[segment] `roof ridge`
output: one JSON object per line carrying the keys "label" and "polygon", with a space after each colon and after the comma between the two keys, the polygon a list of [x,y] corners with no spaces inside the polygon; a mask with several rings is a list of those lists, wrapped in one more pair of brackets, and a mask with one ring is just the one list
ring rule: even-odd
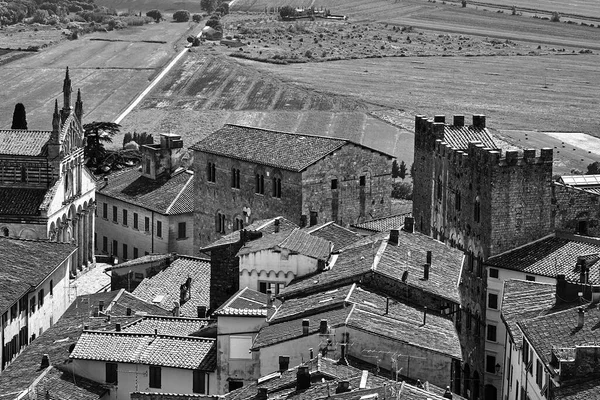
{"label": "roof ridge", "polygon": [[350,143],[355,143],[350,140],[344,138],[330,137],[322,135],[317,135],[305,133],[301,133],[285,131],[256,127],[248,125],[244,125],[228,123],[224,126],[233,126],[241,128],[247,128],[259,130],[267,132],[290,135],[295,136],[305,136],[325,139]]}
{"label": "roof ridge", "polygon": [[488,257],[488,261],[499,258],[499,257],[510,253],[528,246],[542,241],[550,238],[554,237],[558,238],[555,232],[552,233],[545,236],[524,244],[520,246],[515,247],[503,252],[497,254],[489,258]]}
{"label": "roof ridge", "polygon": [[325,223],[324,224],[315,226],[313,229],[307,229],[308,234],[310,234],[325,227],[330,225],[334,223],[334,221],[330,221]]}
{"label": "roof ridge", "polygon": [[[389,236],[388,237],[383,239],[374,257],[372,267],[369,269],[372,271],[376,271],[378,265],[387,247]],[[374,248],[374,242],[372,242]]]}
{"label": "roof ridge", "polygon": [[[168,214],[170,213],[173,207],[177,202],[183,193],[187,188],[193,180],[193,174],[188,177],[188,181],[184,184],[182,188],[179,192],[175,197],[171,203],[167,208],[165,212]],[[181,174],[181,172],[185,172],[185,170],[184,170],[179,173],[173,176],[173,177],[177,176]]]}
{"label": "roof ridge", "polygon": [[165,338],[182,340],[205,341],[212,342],[216,341],[216,338],[211,338],[195,336],[181,335],[168,334],[158,333],[159,334],[151,333],[138,332],[116,331],[88,330],[85,330],[82,334],[90,334],[96,336],[104,335],[107,336],[139,337],[158,338]]}

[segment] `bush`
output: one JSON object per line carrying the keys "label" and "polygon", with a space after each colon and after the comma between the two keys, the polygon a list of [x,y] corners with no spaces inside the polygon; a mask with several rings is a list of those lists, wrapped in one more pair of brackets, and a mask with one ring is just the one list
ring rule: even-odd
{"label": "bush", "polygon": [[202,17],[200,14],[193,14],[192,17],[193,22],[199,23],[201,21]]}
{"label": "bush", "polygon": [[189,11],[185,10],[178,10],[180,11],[176,11],[173,15],[173,19],[177,22],[188,22],[190,19],[190,15]]}
{"label": "bush", "polygon": [[466,0],[462,0],[461,3],[461,4],[464,9],[467,5],[467,1]]}
{"label": "bush", "polygon": [[558,12],[554,12],[553,11],[552,16],[550,20],[553,22],[560,22],[560,17],[561,17],[559,13]]}
{"label": "bush", "polygon": [[215,14],[213,14],[207,21],[205,25],[210,27],[216,30],[221,31],[222,31],[222,27],[220,22],[220,18]]}
{"label": "bush", "polygon": [[392,191],[391,196],[396,199],[401,199],[412,200],[413,187],[412,184],[404,182],[396,182],[392,184]]}
{"label": "bush", "polygon": [[229,3],[225,3],[224,1],[218,8],[217,6],[216,12],[218,12],[222,15],[226,15],[229,14]]}
{"label": "bush", "polygon": [[130,17],[125,17],[121,18],[121,21],[127,26],[142,26],[148,23],[153,21],[153,18],[149,17],[129,16]]}
{"label": "bush", "polygon": [[46,24],[47,20],[49,16],[48,12],[45,10],[36,10],[32,17],[32,21],[33,23]]}
{"label": "bush", "polygon": [[201,8],[201,9],[206,11],[210,14],[214,11],[215,11],[218,5],[218,1],[216,0],[201,0],[200,4]]}
{"label": "bush", "polygon": [[153,10],[151,10],[146,13],[146,16],[152,18],[158,23],[162,18],[162,14],[159,10],[155,9]]}
{"label": "bush", "polygon": [[287,6],[283,6],[280,10],[280,17],[283,19],[288,19],[292,17],[296,16],[296,10],[292,6],[286,5]]}

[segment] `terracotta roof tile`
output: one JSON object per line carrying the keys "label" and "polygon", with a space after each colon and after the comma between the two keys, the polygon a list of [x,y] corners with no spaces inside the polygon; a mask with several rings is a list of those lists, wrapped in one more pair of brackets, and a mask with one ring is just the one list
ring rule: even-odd
{"label": "terracotta roof tile", "polygon": [[592,379],[586,382],[579,382],[575,384],[567,386],[563,385],[553,390],[553,399],[558,400],[583,400],[600,399],[600,381],[596,379]]}
{"label": "terracotta roof tile", "polygon": [[187,256],[180,256],[177,260],[154,276],[149,278],[145,278],[136,288],[132,294],[149,303],[154,303],[162,307],[166,310],[172,310],[174,307],[174,303],[180,301],[180,289],[181,285],[185,284],[189,276],[191,279],[191,294],[190,299],[180,306],[180,312],[182,316],[193,317],[197,316],[197,306],[204,306],[209,308],[211,267],[208,260]]}
{"label": "terracotta roof tile", "polygon": [[445,125],[444,130],[444,136],[443,140],[451,147],[457,149],[468,149],[469,142],[477,141],[482,143],[486,148],[497,149],[498,147],[494,141],[491,134],[487,128],[476,128],[472,126],[462,126]]}
{"label": "terracotta roof tile", "polygon": [[246,243],[238,252],[238,256],[252,253],[263,250],[283,249],[287,249],[295,253],[321,260],[328,260],[331,249],[331,242],[309,234],[300,229],[296,229],[290,232],[282,232],[262,235],[262,237]]}
{"label": "terracotta roof tile", "polygon": [[20,130],[0,130],[0,154],[7,155],[36,156],[42,156],[46,154],[46,144],[50,138],[52,131]]}
{"label": "terracotta roof tile", "polygon": [[319,237],[332,243],[334,252],[335,251],[352,244],[363,237],[352,231],[333,222],[329,222],[316,226],[305,228],[303,229],[313,236]]}
{"label": "terracotta roof tile", "polygon": [[124,268],[128,268],[142,264],[151,263],[163,260],[168,260],[174,256],[171,254],[150,254],[112,266],[106,268],[105,271],[109,271],[116,270]]}
{"label": "terracotta roof tile", "polygon": [[346,300],[355,286],[355,284],[349,285],[329,290],[324,290],[320,292],[303,297],[287,299],[283,303],[269,320],[269,322],[273,323],[291,319],[296,319],[306,315],[313,314],[334,308],[340,308],[344,306]]}
{"label": "terracotta roof tile", "polygon": [[98,400],[103,398],[109,391],[109,387],[83,377],[52,367],[45,373],[43,377],[36,386],[38,400],[52,399],[61,400]]}
{"label": "terracotta roof tile", "polygon": [[163,316],[143,316],[142,318],[122,327],[122,332],[133,333],[152,334],[156,331],[160,334],[166,334],[180,336],[188,336],[199,331],[208,325],[208,321],[205,319],[179,317]]}
{"label": "terracotta roof tile", "polygon": [[0,187],[0,215],[27,215],[29,216],[41,214],[40,209],[46,196],[47,189],[29,188],[5,187]]}
{"label": "terracotta roof tile", "polygon": [[[551,277],[555,277],[559,274],[565,274],[567,281],[579,281],[580,277],[579,270],[576,266],[578,256],[591,255],[600,255],[600,239],[590,238],[573,238],[550,236],[510,251],[490,258],[485,263],[490,266],[519,271],[526,273]],[[600,259],[590,266],[589,283],[600,284]]]}
{"label": "terracotta roof tile", "polygon": [[73,359],[79,359],[142,364],[188,369],[210,369],[213,365],[212,361],[206,363],[205,358],[213,358],[212,352],[216,351],[215,339],[160,335],[97,331],[84,331],[80,337],[70,356]]}
{"label": "terracotta roof tile", "polygon": [[246,287],[241,289],[222,305],[214,311],[214,315],[231,316],[267,316],[267,294],[256,291]]}
{"label": "terracotta roof tile", "polygon": [[354,228],[366,230],[374,232],[388,232],[393,229],[399,229],[404,225],[404,220],[407,216],[411,216],[411,212],[379,218],[364,222],[352,225]]}
{"label": "terracotta roof tile", "polygon": [[192,190],[193,172],[181,170],[170,177],[163,176],[155,180],[143,176],[138,167],[114,173],[108,176],[108,182],[98,180],[96,194],[112,197],[129,203],[138,205],[163,214],[180,214],[193,212]]}

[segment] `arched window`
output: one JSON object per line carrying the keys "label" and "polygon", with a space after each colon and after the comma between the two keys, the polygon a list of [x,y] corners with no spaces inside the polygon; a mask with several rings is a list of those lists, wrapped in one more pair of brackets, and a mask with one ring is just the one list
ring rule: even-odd
{"label": "arched window", "polygon": [[276,176],[275,175],[272,179],[272,196],[276,198],[281,198],[281,178]]}
{"label": "arched window", "polygon": [[216,181],[216,164],[212,162],[208,162],[207,167],[207,181],[215,183]]}
{"label": "arched window", "polygon": [[3,236],[8,237],[9,235],[9,229],[5,227],[3,228],[2,229],[2,234]]}
{"label": "arched window", "polygon": [[225,219],[226,221],[225,215],[218,211],[216,215],[216,232],[223,234],[225,233]]}
{"label": "arched window", "polygon": [[231,177],[231,187],[236,189],[240,189],[240,179],[241,181],[240,175],[241,177],[240,170],[237,168],[232,168]]}
{"label": "arched window", "polygon": [[27,182],[27,171],[25,167],[23,166],[21,166],[21,172],[20,170],[21,176],[21,182]]}
{"label": "arched window", "polygon": [[256,173],[255,178],[255,193],[258,194],[263,194],[264,196],[264,174],[262,173]]}

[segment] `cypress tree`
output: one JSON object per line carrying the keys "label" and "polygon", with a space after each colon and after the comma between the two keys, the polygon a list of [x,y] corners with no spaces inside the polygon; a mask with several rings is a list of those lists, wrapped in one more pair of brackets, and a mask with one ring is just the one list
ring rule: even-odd
{"label": "cypress tree", "polygon": [[18,129],[27,130],[27,124],[25,106],[21,103],[16,103],[13,115],[13,119],[11,129]]}

